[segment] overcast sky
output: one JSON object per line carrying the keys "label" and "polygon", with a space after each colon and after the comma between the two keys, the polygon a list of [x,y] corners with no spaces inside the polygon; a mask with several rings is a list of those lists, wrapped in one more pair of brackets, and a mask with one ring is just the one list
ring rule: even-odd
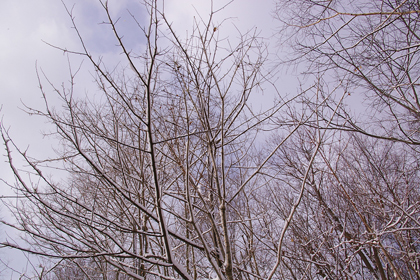
{"label": "overcast sky", "polygon": [[[45,42],[72,50],[80,50],[80,45],[61,0],[2,0],[0,12],[0,80],[0,103],[3,107],[1,114],[6,127],[11,127],[11,133],[35,136],[43,125],[38,118],[29,118],[18,108],[22,108],[22,102],[34,107],[42,106],[42,102],[35,69],[35,64],[44,71],[50,80],[58,85],[68,81],[68,72],[67,57],[63,52],[48,46]],[[69,9],[74,7],[74,14],[76,22],[86,41],[90,51],[102,55],[106,58],[119,59],[119,50],[115,46],[115,41],[106,30],[108,26],[99,24],[105,18],[98,0],[64,0]],[[272,0],[257,1],[251,0],[237,0],[232,3],[215,18],[215,25],[221,23],[223,19],[230,18],[223,26],[225,35],[231,33],[236,36],[235,26],[243,32],[256,27],[260,30],[262,35],[269,37],[275,30],[275,21],[270,17],[274,6]],[[179,34],[186,34],[186,30],[191,28],[194,17],[198,11],[204,18],[208,15],[211,0],[168,0],[165,4],[165,12]],[[127,11],[127,9],[139,18],[146,17],[137,0],[111,0],[109,5],[115,18],[121,17],[118,26],[124,34],[124,40],[130,47],[134,48],[141,43],[141,36],[136,36],[139,32]],[[216,9],[223,6],[228,1],[222,0],[214,0],[214,5]],[[89,88],[89,77],[80,77],[79,85],[84,84]],[[15,139],[20,143],[32,142],[33,138],[23,139],[19,137]]]}
{"label": "overcast sky", "polygon": [[[67,57],[63,52],[48,46],[45,42],[72,50],[80,50],[80,44],[71,25],[70,19],[61,0],[0,0],[0,103],[2,107],[0,114],[4,126],[10,128],[10,133],[18,145],[24,149],[28,147],[31,155],[43,157],[52,153],[51,147],[55,143],[42,138],[42,131],[47,132],[49,128],[45,121],[38,117],[29,117],[22,109],[24,103],[31,107],[42,108],[43,104],[36,74],[36,64],[42,69],[51,81],[58,86],[68,82],[69,76]],[[230,18],[223,25],[225,36],[236,36],[235,27],[242,32],[255,28],[261,31],[261,35],[270,38],[276,28],[276,22],[271,18],[274,5],[272,0],[235,0],[214,19],[216,26],[226,18]],[[106,31],[107,26],[98,24],[105,18],[98,0],[63,0],[69,9],[73,8],[75,19],[90,50],[111,60],[118,61],[120,55],[111,36]],[[211,0],[167,0],[165,4],[165,13],[179,34],[187,34],[198,11],[204,19],[208,16]],[[115,18],[121,17],[119,27],[124,34],[124,40],[133,49],[141,45],[141,38],[133,20],[129,16],[128,10],[140,19],[147,16],[139,5],[137,0],[110,0],[109,5]],[[2,250],[0,254],[0,258],[19,270],[24,262],[18,254]],[[92,90],[92,77],[84,75],[77,80],[79,89],[85,94]],[[5,162],[3,149],[0,165],[0,178],[12,182],[13,178]],[[0,195],[11,194],[6,185],[0,182]],[[215,10],[223,6],[229,1],[213,0]],[[1,226],[0,238],[12,233]],[[8,215],[3,207],[1,214],[4,217]],[[12,279],[18,279],[19,275],[15,273]],[[73,60],[73,67],[77,66],[77,60]],[[9,275],[4,279],[10,279]]]}

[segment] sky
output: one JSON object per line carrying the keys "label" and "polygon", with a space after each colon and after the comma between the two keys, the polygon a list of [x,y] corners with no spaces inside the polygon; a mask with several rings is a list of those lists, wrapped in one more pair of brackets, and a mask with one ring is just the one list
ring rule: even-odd
{"label": "sky", "polygon": [[[100,24],[104,19],[103,10],[98,0],[9,0],[1,0],[0,10],[0,91],[1,121],[20,148],[27,149],[29,154],[35,157],[47,157],[53,154],[53,147],[58,144],[51,139],[43,137],[43,133],[47,133],[53,128],[40,117],[29,116],[24,110],[25,106],[42,109],[43,103],[36,73],[44,73],[55,86],[68,85],[69,77],[68,57],[64,52],[50,46],[52,45],[71,50],[80,50],[81,46],[63,3],[73,12],[74,18],[90,51],[116,63],[120,58],[120,53],[108,31],[108,26]],[[222,26],[223,37],[237,36],[237,29],[243,32],[257,28],[261,36],[273,39],[277,24],[272,17],[274,6],[274,0],[235,0],[214,18],[214,24],[218,25],[227,19]],[[166,0],[165,5],[165,14],[179,34],[187,34],[191,28],[194,17],[200,14],[203,18],[207,18],[212,1],[208,0]],[[136,0],[110,0],[109,5],[113,18],[121,17],[119,25],[125,41],[130,48],[136,49],[142,44],[134,22],[129,15],[128,10],[140,20],[147,16]],[[21,273],[27,264],[24,257],[16,251],[0,250],[0,258]],[[81,72],[76,82],[82,96],[95,91],[92,76],[87,72]],[[2,148],[0,164],[0,179],[13,183],[13,176],[6,162],[5,153]],[[15,238],[17,234],[0,225],[0,238]],[[9,271],[0,275],[0,279],[19,279],[19,273]],[[0,182],[0,196],[11,195],[11,191],[4,182]],[[213,0],[214,10],[222,7],[229,1],[221,0]],[[81,59],[72,57],[70,66],[74,69],[81,63]],[[0,215],[11,221],[10,215],[3,206]]]}

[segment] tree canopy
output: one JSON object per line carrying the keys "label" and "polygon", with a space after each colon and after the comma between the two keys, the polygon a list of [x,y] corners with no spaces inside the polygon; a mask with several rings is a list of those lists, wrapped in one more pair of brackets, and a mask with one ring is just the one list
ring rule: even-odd
{"label": "tree canopy", "polygon": [[[71,8],[65,6],[83,51],[69,50],[62,46],[53,46],[72,58],[83,57],[90,65],[98,91],[95,97],[81,96],[77,91],[78,70],[71,70],[69,86],[59,87],[41,72],[37,72],[45,108],[28,110],[32,114],[39,115],[55,127],[54,135],[60,142],[55,158],[34,159],[14,142],[5,123],[0,124],[7,159],[17,181],[6,183],[15,190],[17,200],[1,199],[14,213],[17,223],[2,223],[25,234],[25,242],[1,241],[0,246],[14,248],[40,256],[48,260],[36,273],[43,279],[385,279],[420,279],[419,130],[420,105],[417,94],[420,74],[418,61],[420,4],[415,1],[354,1],[318,0],[276,1],[275,17],[281,27],[278,34],[287,45],[288,57],[273,58],[272,49],[258,33],[237,31],[234,40],[219,37],[218,31],[225,23],[215,26],[213,18],[220,10],[210,10],[208,17],[198,17],[187,36],[180,36],[176,28],[168,19],[162,1],[142,1],[148,20],[131,15],[138,26],[143,44],[136,50],[128,46],[107,1],[99,1],[107,20],[105,24],[114,33],[114,43],[121,49],[120,62],[117,66],[107,64],[104,58],[90,51]],[[280,67],[295,65],[305,79],[295,95],[286,94],[277,82]],[[18,156],[26,162],[26,169],[13,162]],[[59,97],[61,107],[53,106],[50,99]],[[255,104],[262,97],[270,100],[261,107]]]}

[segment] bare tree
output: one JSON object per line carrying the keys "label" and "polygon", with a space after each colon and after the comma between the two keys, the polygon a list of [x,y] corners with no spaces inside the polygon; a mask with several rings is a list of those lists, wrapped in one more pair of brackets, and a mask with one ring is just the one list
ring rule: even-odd
{"label": "bare tree", "polygon": [[[301,205],[291,225],[284,244],[282,269],[286,276],[283,278],[339,279],[418,279],[417,236],[420,230],[417,220],[420,213],[417,201],[419,194],[417,186],[419,177],[418,156],[403,144],[353,135],[347,136],[333,137],[322,145],[317,162],[312,165]],[[285,219],[287,215],[305,172],[305,166],[310,159],[310,154],[315,145],[310,141],[313,131],[309,130],[304,133],[300,132],[292,137],[294,142],[282,148],[282,153],[276,155],[274,168],[283,170],[283,181],[288,183],[284,188],[284,192],[276,192],[277,184],[273,184],[273,188],[268,198],[275,205],[276,213]]]}
{"label": "bare tree", "polygon": [[419,145],[417,128],[419,107],[417,91],[420,74],[418,67],[420,37],[418,15],[420,11],[419,3],[415,1],[320,1],[304,0],[302,1],[278,1],[284,8],[278,10],[278,18],[282,20],[287,34],[293,34],[291,42],[295,53],[289,58],[295,62],[310,62],[305,64],[306,74],[314,74],[318,77],[324,76],[330,87],[340,86],[342,90],[353,96],[363,96],[366,102],[362,106],[360,101],[355,101],[365,110],[363,118],[355,118],[353,111],[345,108],[337,114],[336,127],[349,131],[355,131],[373,137],[403,142],[415,146]]}
{"label": "bare tree", "polygon": [[[15,248],[54,260],[39,273],[39,278],[64,279],[237,279],[419,279],[419,258],[418,125],[418,15],[420,8],[415,1],[300,1],[279,1],[278,18],[286,24],[284,34],[289,35],[295,51],[288,62],[305,63],[304,75],[314,78],[312,84],[299,94],[286,100],[277,90],[272,70],[266,67],[270,51],[256,33],[239,33],[236,41],[222,39],[214,19],[219,10],[212,8],[207,18],[197,17],[188,36],[180,36],[158,1],[144,1],[147,21],[131,15],[141,32],[145,44],[138,50],[128,48],[107,3],[100,1],[110,29],[121,52],[121,61],[116,68],[89,51],[71,9],[67,10],[81,45],[81,52],[53,46],[71,57],[83,57],[92,67],[98,92],[95,98],[78,98],[75,85],[79,71],[70,66],[70,84],[59,88],[39,69],[38,75],[45,106],[42,110],[28,108],[30,113],[42,116],[54,125],[56,137],[61,141],[55,159],[35,159],[15,144],[4,124],[1,130],[9,162],[16,178],[15,189],[18,200],[5,202],[13,209],[18,224],[5,224],[25,233],[27,245],[2,240],[1,246]],[[249,100],[264,91],[274,96],[271,108],[256,111]],[[347,101],[355,95],[363,95],[365,112],[357,116]],[[51,92],[61,100],[62,110],[51,106]],[[23,171],[13,160],[19,157],[24,159],[29,168]],[[60,181],[47,174],[51,168],[60,170]]]}
{"label": "bare tree", "polygon": [[[326,132],[317,160],[312,166],[300,210],[296,214],[284,246],[285,252],[281,269],[290,273],[284,278],[335,279],[418,279],[419,251],[417,237],[420,229],[417,223],[419,213],[418,204],[418,115],[419,43],[418,30],[420,6],[416,1],[305,1],[279,1],[278,18],[283,21],[285,29],[291,37],[294,51],[288,62],[297,63],[299,69],[303,63],[306,77],[317,80],[322,96],[330,96],[320,108],[314,100],[313,91],[305,92],[302,102],[310,112],[316,111],[317,119],[305,123],[307,132],[294,135],[294,145],[284,146],[275,166],[282,170],[292,194],[278,193],[274,196],[278,211],[285,219],[293,200],[293,195],[301,182],[314,145],[314,136],[319,129]],[[296,120],[309,112],[299,112],[295,109],[291,111],[291,116]]]}
{"label": "bare tree", "polygon": [[[259,195],[268,185],[272,175],[264,171],[270,160],[290,136],[298,130],[307,118],[286,126],[284,137],[270,150],[262,149],[260,142],[271,130],[280,126],[274,117],[289,107],[289,103],[277,96],[271,108],[261,111],[254,111],[249,101],[251,94],[258,94],[264,85],[277,95],[263,66],[267,56],[265,46],[254,33],[239,34],[238,44],[218,38],[218,26],[213,26],[213,18],[217,12],[212,10],[207,20],[201,18],[193,24],[193,33],[183,40],[155,1],[144,1],[149,17],[145,25],[133,15],[146,43],[140,52],[127,48],[106,2],[100,2],[122,54],[120,68],[112,69],[88,50],[71,9],[68,13],[81,43],[82,51],[73,51],[54,46],[71,57],[81,56],[91,63],[101,95],[98,99],[77,98],[74,85],[78,72],[70,69],[70,85],[60,89],[39,72],[40,88],[45,101],[45,110],[28,109],[30,113],[42,116],[52,123],[61,142],[57,159],[35,160],[15,144],[3,124],[1,131],[9,162],[16,178],[16,184],[10,184],[20,198],[12,205],[18,224],[6,224],[24,233],[28,246],[5,241],[0,244],[46,257],[56,261],[44,274],[56,279],[67,277],[90,279],[201,279],[211,277],[221,279],[257,279],[277,277],[283,239],[287,227],[282,231],[269,231],[280,223]],[[58,110],[49,105],[50,90],[60,98],[63,109]],[[48,168],[59,168],[65,176],[58,182],[48,175]],[[21,171],[12,161],[19,154],[29,166],[29,170]],[[293,210],[287,222],[292,222]]]}

